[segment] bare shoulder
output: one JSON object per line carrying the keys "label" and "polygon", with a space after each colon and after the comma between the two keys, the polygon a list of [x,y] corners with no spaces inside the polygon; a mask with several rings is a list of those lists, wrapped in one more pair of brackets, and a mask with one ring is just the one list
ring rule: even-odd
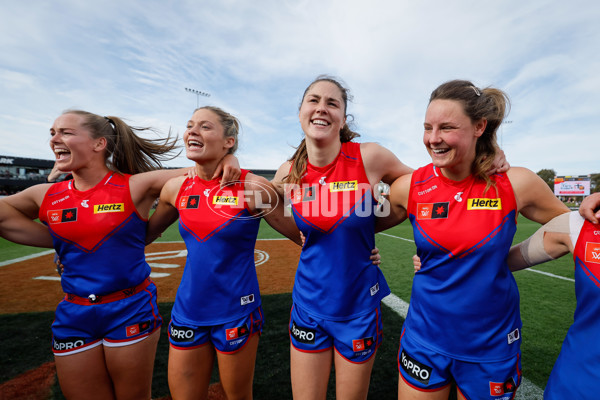
{"label": "bare shoulder", "polygon": [[245,180],[245,188],[249,190],[256,190],[263,189],[266,187],[272,187],[271,183],[265,178],[261,176],[251,173],[247,173]]}

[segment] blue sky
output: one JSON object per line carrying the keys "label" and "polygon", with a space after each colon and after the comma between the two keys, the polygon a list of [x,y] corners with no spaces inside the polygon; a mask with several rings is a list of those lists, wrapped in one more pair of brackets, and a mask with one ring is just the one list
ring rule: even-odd
{"label": "blue sky", "polygon": [[[513,108],[500,132],[500,141],[512,165],[533,169],[551,168],[561,175],[600,173],[598,123],[600,108],[599,2],[591,1],[438,1],[356,0],[166,1],[37,1],[3,2],[0,23],[0,154],[47,159],[54,158],[48,146],[49,129],[54,119],[66,108],[80,108],[103,115],[117,115],[138,126],[150,126],[182,136],[198,97],[184,90],[185,86],[210,93],[211,97],[199,97],[200,105],[217,105],[239,117],[243,128],[238,156],[243,167],[251,169],[275,169],[290,156],[303,135],[296,115],[303,90],[318,74],[327,73],[342,78],[355,97],[348,110],[363,141],[375,141],[387,147],[412,168],[430,162],[422,142],[422,124],[429,94],[438,84],[454,78],[467,79],[482,87],[492,85],[508,92]],[[183,155],[167,164],[174,167],[191,165]]]}

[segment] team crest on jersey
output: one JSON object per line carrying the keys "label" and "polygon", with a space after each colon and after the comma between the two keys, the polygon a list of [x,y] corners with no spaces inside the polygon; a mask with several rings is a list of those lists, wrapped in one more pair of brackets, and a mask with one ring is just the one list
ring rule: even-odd
{"label": "team crest on jersey", "polygon": [[443,219],[448,218],[449,210],[449,202],[440,202],[436,203],[417,203],[417,220]]}
{"label": "team crest on jersey", "polygon": [[212,200],[212,204],[215,205],[224,205],[237,206],[238,204],[238,198],[237,196],[233,196],[215,195]]}
{"label": "team crest on jersey", "polygon": [[501,198],[492,199],[488,198],[469,198],[467,201],[467,210],[502,210]]}
{"label": "team crest on jersey", "polygon": [[306,187],[298,188],[294,190],[292,195],[291,202],[294,204],[302,202],[314,201],[316,199],[316,195],[318,188],[317,186],[308,186]]}
{"label": "team crest on jersey", "polygon": [[190,196],[183,196],[180,198],[179,209],[197,209],[199,204],[199,196],[197,195],[194,195]]}
{"label": "team crest on jersey", "polygon": [[585,248],[585,261],[588,262],[593,263],[600,264],[600,243],[588,242],[587,241]]}
{"label": "team crest on jersey", "polygon": [[125,212],[124,203],[111,203],[109,204],[102,204],[94,205],[94,214],[102,213],[121,212]]}
{"label": "team crest on jersey", "polygon": [[329,184],[329,188],[330,192],[354,191],[356,191],[357,190],[358,182],[355,180],[352,181],[342,181],[332,182]]}
{"label": "team crest on jersey", "polygon": [[70,208],[68,209],[56,210],[52,210],[48,211],[48,222],[51,224],[70,222],[77,221],[77,208]]}

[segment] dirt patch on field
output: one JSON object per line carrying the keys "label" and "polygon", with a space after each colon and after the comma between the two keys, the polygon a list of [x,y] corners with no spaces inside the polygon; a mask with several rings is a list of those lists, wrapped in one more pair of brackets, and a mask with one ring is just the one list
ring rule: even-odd
{"label": "dirt patch on field", "polygon": [[[0,267],[0,314],[49,311],[53,311],[64,296],[53,260],[55,255],[50,254]],[[291,292],[301,247],[287,240],[259,240],[256,245],[255,254],[255,261],[261,294],[274,294]],[[153,243],[146,248],[146,258],[152,269],[152,279],[157,285],[159,302],[173,302],[182,276],[186,258],[185,245],[181,243]],[[50,395],[50,389],[56,378],[56,370],[52,361],[0,385],[1,399],[45,399]],[[221,384],[217,383],[210,386],[208,399],[213,400],[224,400],[225,396]]]}
{"label": "dirt patch on field", "polygon": [[[0,267],[0,310],[1,314],[46,311],[53,311],[60,300],[64,297],[53,260],[53,255],[50,254]],[[273,294],[291,292],[300,251],[298,246],[287,240],[259,240],[256,245],[255,259],[261,294]],[[159,302],[173,302],[185,265],[185,245],[181,243],[154,243],[146,248],[147,259],[152,268],[152,278],[157,285]]]}

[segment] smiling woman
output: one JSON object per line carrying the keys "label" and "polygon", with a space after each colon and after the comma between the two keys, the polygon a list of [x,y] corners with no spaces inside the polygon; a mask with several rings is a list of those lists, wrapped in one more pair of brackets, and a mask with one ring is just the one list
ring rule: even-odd
{"label": "smiling woman", "polygon": [[[80,110],[68,110],[56,119],[50,130],[50,146],[56,156],[56,166],[63,171],[71,171],[72,179],[54,184],[40,184],[0,200],[0,234],[5,238],[24,244],[46,247],[54,247],[65,267],[61,281],[62,289],[68,295],[58,305],[52,327],[54,356],[61,388],[66,398],[150,398],[153,363],[162,319],[158,311],[155,284],[149,279],[150,270],[144,255],[146,227],[149,212],[163,185],[169,178],[184,174],[184,170],[159,170],[161,160],[168,159],[175,148],[175,139],[169,137],[154,141],[135,135],[140,129],[130,127],[117,117],[105,117]],[[38,217],[46,226],[33,222]]]}

